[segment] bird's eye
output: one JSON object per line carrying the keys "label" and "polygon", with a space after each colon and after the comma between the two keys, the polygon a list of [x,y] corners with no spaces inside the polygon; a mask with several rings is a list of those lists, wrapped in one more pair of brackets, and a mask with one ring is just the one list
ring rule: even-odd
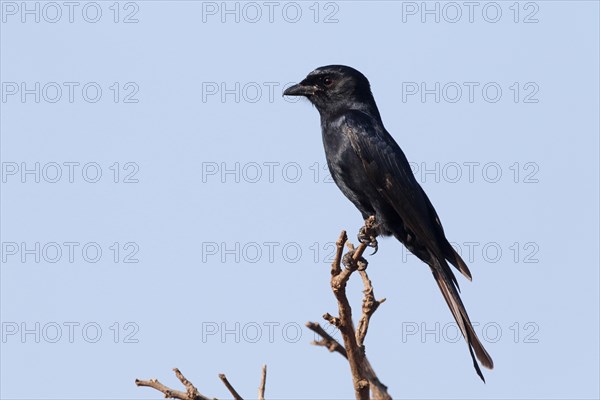
{"label": "bird's eye", "polygon": [[324,77],[322,81],[325,86],[331,86],[333,82],[333,81],[330,77],[326,76],[327,77]]}

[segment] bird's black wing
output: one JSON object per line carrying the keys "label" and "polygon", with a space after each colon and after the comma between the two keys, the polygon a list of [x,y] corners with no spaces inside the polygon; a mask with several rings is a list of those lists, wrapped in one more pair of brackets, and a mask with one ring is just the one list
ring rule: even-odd
{"label": "bird's black wing", "polygon": [[475,333],[466,311],[458,293],[456,279],[446,261],[447,254],[440,236],[443,232],[439,219],[426,195],[414,177],[409,164],[403,152],[381,123],[368,115],[359,111],[352,111],[345,114],[341,125],[343,132],[349,139],[355,152],[362,162],[365,173],[380,193],[389,203],[401,218],[405,226],[415,237],[420,246],[424,246],[430,254],[429,264],[435,279],[463,335],[468,343],[474,366],[479,376],[484,379],[473,353],[473,349],[482,365],[493,369],[493,361],[481,344]]}
{"label": "bird's black wing", "polygon": [[380,193],[396,211],[408,229],[437,257],[444,258],[444,252],[440,245],[438,229],[439,218],[429,207],[430,203],[414,176],[405,155],[397,144],[381,124],[369,116],[359,111],[353,111],[345,114],[341,125],[343,132],[349,139],[355,152],[361,161],[366,174]]}
{"label": "bird's black wing", "polygon": [[440,219],[436,211],[427,195],[419,185],[422,194],[427,203],[430,214],[433,216],[436,225],[438,236],[443,242],[442,244],[445,258],[453,265],[470,281],[472,280],[471,272],[465,263],[462,258],[446,239],[443,227]]}

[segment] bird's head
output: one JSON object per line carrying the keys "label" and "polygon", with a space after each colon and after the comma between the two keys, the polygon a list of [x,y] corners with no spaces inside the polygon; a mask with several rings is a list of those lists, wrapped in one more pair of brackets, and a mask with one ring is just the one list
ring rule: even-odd
{"label": "bird's head", "polygon": [[307,77],[299,83],[286,89],[283,94],[287,96],[305,96],[322,113],[327,111],[332,112],[338,109],[347,108],[362,108],[365,106],[375,105],[368,80],[362,73],[351,67],[340,65],[330,65],[328,66],[320,67],[309,73]]}

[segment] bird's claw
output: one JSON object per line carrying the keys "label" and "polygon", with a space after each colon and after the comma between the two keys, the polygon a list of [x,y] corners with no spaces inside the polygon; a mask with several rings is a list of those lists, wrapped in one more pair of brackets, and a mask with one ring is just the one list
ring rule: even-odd
{"label": "bird's claw", "polygon": [[342,262],[345,267],[350,270],[363,271],[367,269],[368,263],[366,259],[361,256],[361,257],[356,260],[354,258],[355,250],[351,250],[343,256]]}
{"label": "bird's claw", "polygon": [[364,225],[360,230],[358,234],[358,241],[361,243],[365,244],[370,247],[374,248],[372,255],[376,254],[378,250],[378,242],[375,235],[373,233],[371,229],[367,229]]}

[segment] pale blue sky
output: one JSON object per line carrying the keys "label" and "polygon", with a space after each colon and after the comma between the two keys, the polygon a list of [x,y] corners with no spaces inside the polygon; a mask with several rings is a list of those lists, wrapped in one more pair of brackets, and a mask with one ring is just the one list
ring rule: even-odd
{"label": "pale blue sky", "polygon": [[[599,161],[599,7],[596,1],[478,2],[475,6],[429,2],[425,13],[422,2],[321,2],[230,3],[193,1],[81,2],[74,6],[27,2],[28,14],[19,2],[2,2],[1,36],[1,309],[1,397],[7,399],[159,399],[160,393],[134,386],[134,378],[154,378],[180,389],[170,369],[177,366],[206,396],[229,396],[216,374],[223,372],[244,396],[255,397],[261,363],[269,364],[268,398],[353,398],[347,362],[308,343],[315,338],[303,325],[337,309],[328,285],[331,244],[345,228],[354,242],[362,218],[327,177],[317,112],[307,101],[281,98],[282,88],[319,66],[336,63],[354,66],[369,78],[386,127],[403,148],[442,219],[448,238],[457,245],[473,271],[472,284],[459,277],[465,305],[497,367],[481,383],[473,370],[464,340],[457,340],[452,318],[427,268],[393,239],[380,239],[380,252],[368,260],[376,296],[389,299],[374,315],[365,346],[372,364],[395,398],[599,398]],[[360,284],[354,280],[349,287],[355,309],[360,305]]]}

